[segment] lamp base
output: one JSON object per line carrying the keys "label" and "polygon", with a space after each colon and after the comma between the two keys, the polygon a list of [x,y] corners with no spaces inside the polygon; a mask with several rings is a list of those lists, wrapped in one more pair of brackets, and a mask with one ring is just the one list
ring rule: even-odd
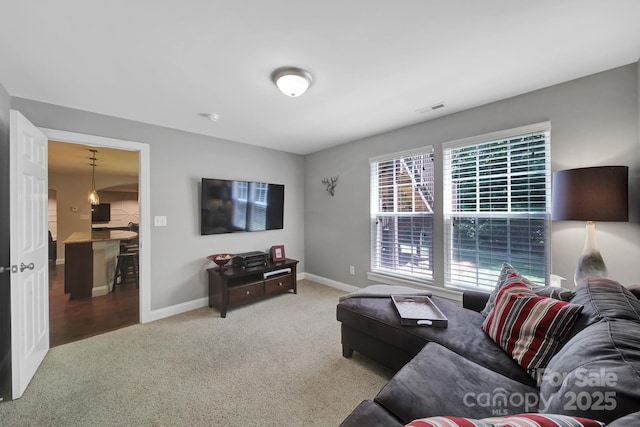
{"label": "lamp base", "polygon": [[575,272],[574,279],[576,285],[585,278],[590,277],[607,277],[607,269],[603,259],[599,251],[595,251],[587,254],[583,254],[580,258]]}
{"label": "lamp base", "polygon": [[575,283],[577,286],[582,279],[589,277],[607,277],[608,272],[602,256],[596,246],[595,233],[595,225],[592,221],[588,221],[586,227],[586,237],[582,255],[580,257],[575,271],[574,278]]}

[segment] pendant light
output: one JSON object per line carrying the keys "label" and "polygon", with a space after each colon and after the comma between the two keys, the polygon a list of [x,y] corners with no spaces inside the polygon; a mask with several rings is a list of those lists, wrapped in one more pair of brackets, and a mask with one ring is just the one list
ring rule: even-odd
{"label": "pendant light", "polygon": [[97,205],[100,203],[99,196],[96,189],[95,184],[95,173],[96,161],[97,159],[95,154],[99,151],[95,149],[87,149],[93,154],[88,158],[93,161],[91,162],[92,170],[92,187],[91,185],[92,190],[89,194],[88,199],[91,205]]}

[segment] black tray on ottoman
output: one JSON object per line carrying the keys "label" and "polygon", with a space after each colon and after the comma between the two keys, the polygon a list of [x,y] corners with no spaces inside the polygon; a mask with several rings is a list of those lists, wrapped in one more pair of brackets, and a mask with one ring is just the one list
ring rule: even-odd
{"label": "black tray on ottoman", "polygon": [[429,326],[447,328],[447,318],[439,309],[428,296],[391,295],[395,307],[400,317],[400,324],[406,326]]}

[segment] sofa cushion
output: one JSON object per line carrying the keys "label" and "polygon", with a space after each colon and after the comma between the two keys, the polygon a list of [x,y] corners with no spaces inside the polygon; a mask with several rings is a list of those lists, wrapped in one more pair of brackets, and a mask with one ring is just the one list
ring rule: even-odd
{"label": "sofa cushion", "polygon": [[616,420],[608,424],[607,423],[607,427],[623,427],[636,426],[640,426],[640,411],[637,412],[632,413]]}
{"label": "sofa cushion", "polygon": [[600,420],[608,423],[623,416],[638,411],[640,396],[640,324],[628,320],[601,321],[581,331],[555,355],[545,370],[540,388],[541,392],[541,412],[563,413],[570,415],[581,415]]}
{"label": "sofa cushion", "polygon": [[556,427],[560,426],[567,427],[604,427],[604,423],[580,417],[572,417],[563,415],[527,414],[520,414],[508,416],[487,418],[476,420],[467,418],[451,417],[434,417],[415,420],[404,427]]}
{"label": "sofa cushion", "polygon": [[374,400],[384,407],[403,422],[407,423],[417,418],[437,416],[445,414],[453,416],[475,418],[492,416],[498,411],[502,414],[513,414],[527,412],[537,412],[538,389],[521,383],[477,364],[436,343],[429,343],[383,387]]}
{"label": "sofa cushion", "polygon": [[468,418],[445,416],[438,416],[436,417],[432,417],[417,419],[409,423],[404,425],[404,427],[494,427],[493,425],[484,422],[480,420],[476,420]]}
{"label": "sofa cushion", "polygon": [[482,316],[487,316],[493,308],[498,292],[505,286],[516,281],[520,281],[530,288],[536,295],[548,297],[563,301],[569,301],[573,295],[573,291],[558,287],[552,287],[536,284],[523,276],[511,265],[504,262],[495,287],[491,293],[485,307],[481,312]]}
{"label": "sofa cushion", "polygon": [[636,284],[637,285],[632,285],[628,287],[628,289],[636,298],[640,298],[640,285]]}
{"label": "sofa cushion", "polygon": [[442,298],[432,297],[432,300],[448,319],[448,328],[401,326],[399,316],[390,298],[350,298],[339,303],[337,309],[337,319],[353,330],[359,331],[414,355],[418,353],[427,342],[436,342],[467,358],[473,360],[480,365],[523,383],[535,386],[535,381],[512,359],[482,331],[481,325],[485,318],[477,312],[462,308],[453,302]]}
{"label": "sofa cushion", "polygon": [[571,302],[576,304],[583,305],[584,308],[571,331],[567,337],[567,341],[586,327],[603,319],[619,319],[640,320],[640,302],[630,290],[613,280],[605,278],[590,277],[581,281],[576,288]]}
{"label": "sofa cushion", "polygon": [[638,411],[638,402],[640,402],[640,301],[630,292],[617,282],[602,278],[589,278],[582,282],[576,289],[575,299],[585,304],[587,326],[579,330],[550,361],[544,373],[540,387],[541,395],[541,411],[574,415],[578,414],[609,423],[616,419]]}
{"label": "sofa cushion", "polygon": [[497,296],[495,306],[482,324],[482,329],[506,352],[531,375],[535,378],[538,371],[546,366],[548,362],[555,353],[559,343],[569,330],[582,309],[581,306],[545,297],[538,296],[523,283],[515,282],[502,287]]}
{"label": "sofa cushion", "polygon": [[392,415],[379,405],[370,400],[365,400],[358,405],[344,421],[340,425],[340,427],[402,427],[402,423],[392,416]]}

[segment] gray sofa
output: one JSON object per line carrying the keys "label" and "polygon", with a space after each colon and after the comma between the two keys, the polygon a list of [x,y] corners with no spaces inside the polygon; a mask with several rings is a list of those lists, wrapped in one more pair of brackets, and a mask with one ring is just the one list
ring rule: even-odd
{"label": "gray sofa", "polygon": [[356,350],[398,371],[373,400],[363,401],[344,421],[341,426],[400,426],[419,418],[447,415],[479,419],[499,415],[510,415],[529,412],[572,415],[599,420],[615,427],[640,425],[640,300],[622,285],[609,279],[589,278],[576,287],[571,303],[583,306],[582,311],[544,370],[544,375],[535,380],[480,328],[486,317],[479,313],[485,305],[489,295],[477,292],[465,293],[462,307],[441,298],[431,298],[450,320],[447,329],[401,326],[390,298],[352,298],[341,301],[337,308],[337,318],[341,322],[343,354],[347,358]]}

